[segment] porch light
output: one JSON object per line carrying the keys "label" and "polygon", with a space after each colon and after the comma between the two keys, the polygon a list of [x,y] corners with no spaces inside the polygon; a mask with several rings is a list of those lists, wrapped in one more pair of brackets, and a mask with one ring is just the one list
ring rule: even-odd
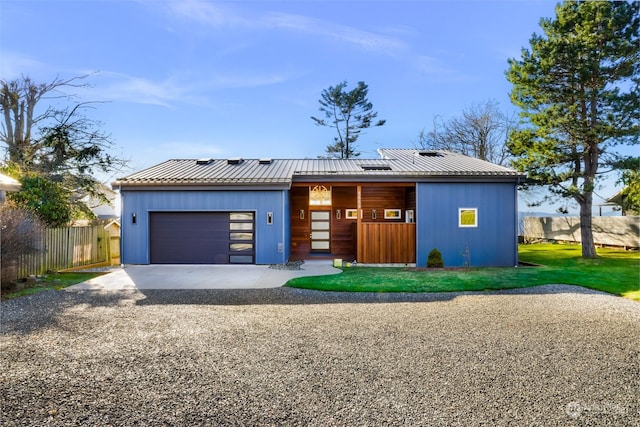
{"label": "porch light", "polygon": [[299,217],[302,221],[304,219],[305,215],[304,209],[300,209],[299,212]]}
{"label": "porch light", "polygon": [[132,223],[135,224],[136,224],[137,218],[137,216],[135,212],[133,213],[132,214]]}
{"label": "porch light", "polygon": [[338,209],[336,211],[336,219],[341,219],[341,211],[342,210]]}

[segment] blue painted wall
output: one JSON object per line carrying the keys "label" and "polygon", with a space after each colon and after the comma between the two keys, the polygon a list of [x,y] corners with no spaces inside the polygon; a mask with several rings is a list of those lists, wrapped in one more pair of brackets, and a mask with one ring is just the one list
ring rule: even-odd
{"label": "blue painted wall", "polygon": [[[121,228],[122,236],[121,259],[123,264],[149,264],[149,212],[159,211],[255,211],[256,233],[256,264],[283,264],[288,260],[290,252],[288,197],[288,190],[246,191],[135,191],[121,190],[122,210]],[[273,212],[273,225],[267,225],[267,212]],[[136,224],[132,220],[132,214],[136,213]]]}
{"label": "blue painted wall", "polygon": [[[468,248],[470,266],[517,266],[517,204],[515,183],[417,183],[417,217],[416,221],[417,233],[417,266],[426,266],[427,255],[435,247],[442,253],[444,264],[448,267],[465,266],[467,259],[464,255]],[[478,228],[460,228],[458,224],[458,208],[477,208]]]}

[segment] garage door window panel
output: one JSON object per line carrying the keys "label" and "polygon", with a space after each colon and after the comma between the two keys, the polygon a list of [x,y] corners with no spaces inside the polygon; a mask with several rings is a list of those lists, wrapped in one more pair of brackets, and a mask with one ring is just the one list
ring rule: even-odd
{"label": "garage door window panel", "polygon": [[255,256],[254,243],[255,234],[254,233],[254,212],[230,212],[229,217],[229,263],[254,263]]}
{"label": "garage door window panel", "polygon": [[230,240],[233,241],[253,241],[253,233],[232,232],[230,234]]}

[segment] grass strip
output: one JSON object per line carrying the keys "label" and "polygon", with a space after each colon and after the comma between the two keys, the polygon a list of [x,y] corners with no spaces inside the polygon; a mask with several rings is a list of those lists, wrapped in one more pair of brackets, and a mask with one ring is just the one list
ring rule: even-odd
{"label": "grass strip", "polygon": [[342,274],[327,276],[316,276],[295,278],[288,282],[286,286],[327,291],[372,292],[445,292],[478,291],[519,288],[550,284],[564,284],[577,285],[618,295],[631,299],[640,301],[640,253],[613,249],[598,249],[598,259],[582,259],[580,245],[544,244],[532,244],[519,246],[520,260],[541,265],[537,267],[493,268],[421,269],[394,267],[366,267],[344,268]]}
{"label": "grass strip", "polygon": [[41,276],[38,281],[19,290],[8,290],[2,289],[2,300],[10,299],[33,294],[49,290],[59,290],[86,281],[103,274],[98,272],[70,272],[68,273],[53,273]]}

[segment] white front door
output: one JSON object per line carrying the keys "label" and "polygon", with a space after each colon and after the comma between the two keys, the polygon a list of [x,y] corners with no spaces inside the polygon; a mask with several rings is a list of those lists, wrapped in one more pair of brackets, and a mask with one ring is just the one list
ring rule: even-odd
{"label": "white front door", "polygon": [[330,235],[331,211],[325,210],[320,211],[311,211],[310,214],[311,229],[310,238],[311,252],[328,253],[330,252]]}

